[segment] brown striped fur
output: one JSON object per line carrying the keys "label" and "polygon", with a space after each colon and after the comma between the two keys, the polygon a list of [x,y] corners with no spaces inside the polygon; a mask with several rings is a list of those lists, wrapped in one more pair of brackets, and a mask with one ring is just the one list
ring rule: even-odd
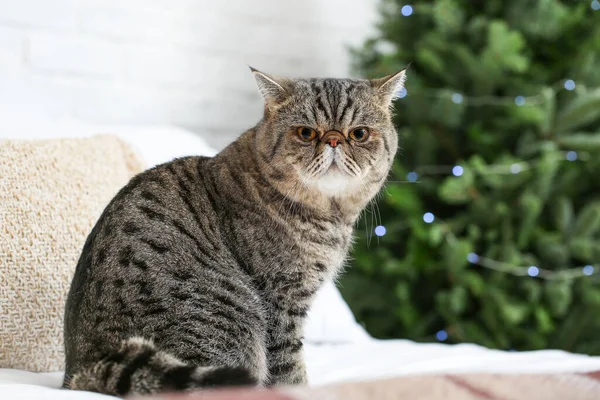
{"label": "brown striped fur", "polygon": [[[78,264],[66,306],[65,328],[66,368],[65,387],[122,396],[219,386],[305,384],[306,372],[302,357],[302,334],[304,320],[316,291],[341,270],[351,244],[353,226],[362,210],[382,187],[397,150],[397,135],[391,122],[390,103],[404,82],[404,71],[378,80],[316,79],[311,80],[274,78],[253,69],[258,86],[265,99],[265,118],[214,158],[192,157],[177,159],[137,175],[108,205],[88,238]],[[366,127],[372,135],[364,142],[353,141],[348,134],[356,127]],[[299,126],[314,129],[318,135],[312,142],[302,142],[297,133]],[[328,134],[342,137],[334,149],[326,140]]]}

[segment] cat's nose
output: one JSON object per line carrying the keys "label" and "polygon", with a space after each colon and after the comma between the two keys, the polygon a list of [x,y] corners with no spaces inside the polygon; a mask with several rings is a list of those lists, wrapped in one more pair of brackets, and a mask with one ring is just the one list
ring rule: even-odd
{"label": "cat's nose", "polygon": [[340,132],[336,131],[329,131],[324,135],[323,140],[325,143],[329,144],[330,147],[335,148],[344,140],[344,137]]}

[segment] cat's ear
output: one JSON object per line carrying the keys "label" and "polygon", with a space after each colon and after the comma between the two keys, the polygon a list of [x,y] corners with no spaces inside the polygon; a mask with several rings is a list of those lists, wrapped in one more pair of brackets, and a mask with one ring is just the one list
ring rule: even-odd
{"label": "cat's ear", "polygon": [[378,79],[374,79],[370,81],[372,86],[377,90],[377,94],[382,104],[387,106],[391,106],[392,102],[399,97],[401,91],[404,87],[404,83],[406,79],[406,68],[405,68],[395,73]]}
{"label": "cat's ear", "polygon": [[287,83],[285,79],[273,77],[261,72],[251,66],[250,68],[253,73],[259,90],[265,100],[267,105],[275,105],[284,101],[289,95],[288,90],[286,90]]}

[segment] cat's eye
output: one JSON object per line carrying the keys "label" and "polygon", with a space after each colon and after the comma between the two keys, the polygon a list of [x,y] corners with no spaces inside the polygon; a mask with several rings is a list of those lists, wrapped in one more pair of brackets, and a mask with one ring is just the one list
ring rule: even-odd
{"label": "cat's eye", "polygon": [[370,134],[369,130],[366,128],[356,128],[350,132],[350,138],[358,142],[363,142],[367,140],[369,138]]}
{"label": "cat's eye", "polygon": [[301,127],[297,129],[297,133],[300,138],[301,139],[306,142],[309,142],[313,140],[317,137],[317,133],[314,129],[307,127]]}

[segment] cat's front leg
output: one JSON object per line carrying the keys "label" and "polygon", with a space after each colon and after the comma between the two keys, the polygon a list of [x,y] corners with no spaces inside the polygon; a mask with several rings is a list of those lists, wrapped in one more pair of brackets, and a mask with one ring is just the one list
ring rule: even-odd
{"label": "cat's front leg", "polygon": [[267,355],[269,374],[268,386],[295,385],[302,385],[307,384],[307,377],[302,340],[303,336],[303,327],[308,309],[308,304],[297,303],[288,307],[277,309],[271,317]]}

